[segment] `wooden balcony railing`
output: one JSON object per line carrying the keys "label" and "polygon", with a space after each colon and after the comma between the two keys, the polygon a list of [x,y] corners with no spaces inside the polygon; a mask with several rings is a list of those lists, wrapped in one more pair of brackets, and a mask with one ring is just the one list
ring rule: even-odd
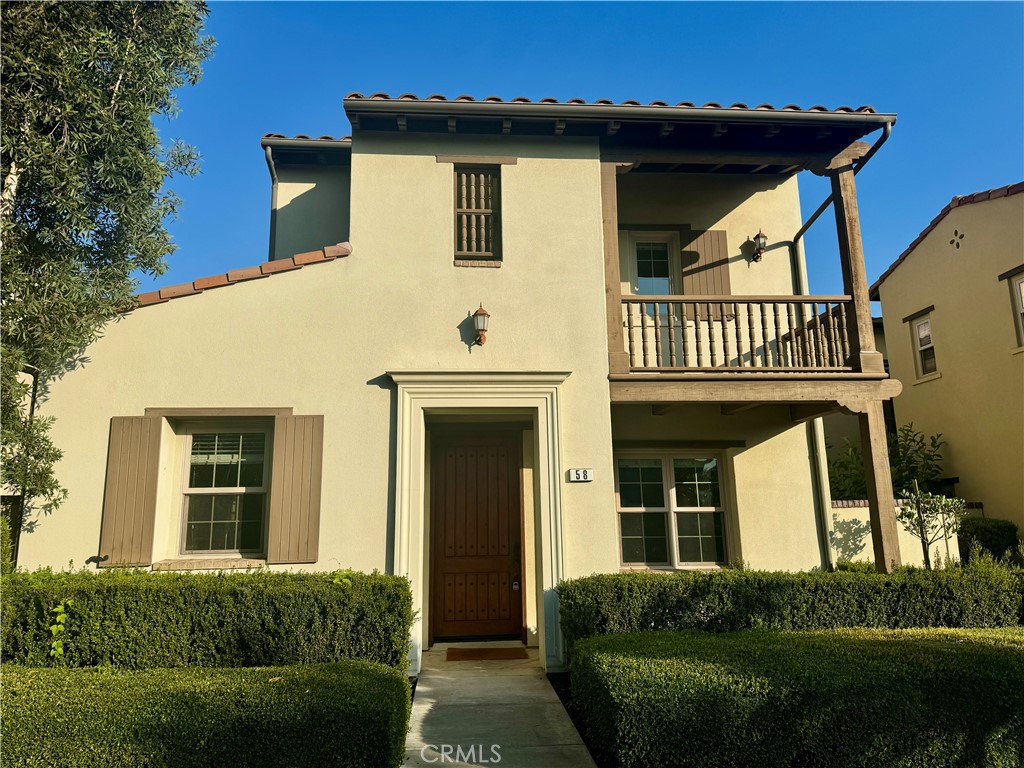
{"label": "wooden balcony railing", "polygon": [[623,299],[623,322],[630,369],[634,371],[787,372],[852,371],[846,318],[852,299],[848,296],[630,296]]}

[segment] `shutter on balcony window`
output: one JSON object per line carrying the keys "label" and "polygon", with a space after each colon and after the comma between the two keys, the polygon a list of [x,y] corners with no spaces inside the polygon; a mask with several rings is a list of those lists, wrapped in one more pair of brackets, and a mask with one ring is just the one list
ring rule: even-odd
{"label": "shutter on balcony window", "polygon": [[456,247],[455,258],[473,260],[501,260],[500,211],[500,166],[475,167],[455,165],[455,239]]}
{"label": "shutter on balcony window", "polygon": [[99,567],[151,565],[152,561],[153,542],[162,417],[113,417],[111,421],[99,555],[108,557]]}
{"label": "shutter on balcony window", "polygon": [[[712,295],[731,295],[728,266],[728,253],[726,232],[722,230],[709,230],[705,231],[690,231],[690,242],[683,244],[681,256],[681,270],[683,294],[691,296]],[[715,306],[711,314],[714,319],[720,319],[720,310]]]}
{"label": "shutter on balcony window", "polygon": [[269,511],[269,526],[267,548],[267,563],[312,563],[317,561],[318,555],[323,446],[323,416],[277,416],[275,420]]}

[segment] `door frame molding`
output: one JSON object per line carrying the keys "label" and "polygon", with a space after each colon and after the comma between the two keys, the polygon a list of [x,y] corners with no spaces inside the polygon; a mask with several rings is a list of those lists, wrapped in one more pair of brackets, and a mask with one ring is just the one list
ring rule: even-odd
{"label": "door frame molding", "polygon": [[[559,387],[571,373],[565,372],[409,371],[387,371],[387,375],[397,384],[395,533],[394,538],[394,573],[410,579],[414,609],[422,618],[426,595],[425,547],[430,546],[424,534],[428,502],[425,497],[426,457],[426,414],[435,412],[477,414],[488,411],[527,411],[534,420],[536,470],[534,474],[536,523],[534,541],[523,545],[535,546],[537,566],[538,631],[545,668],[550,672],[564,669],[564,642],[560,631],[556,588],[564,573],[563,528],[559,409]],[[409,674],[418,675],[424,643],[428,641],[428,622],[421,621],[413,630],[409,658]]]}

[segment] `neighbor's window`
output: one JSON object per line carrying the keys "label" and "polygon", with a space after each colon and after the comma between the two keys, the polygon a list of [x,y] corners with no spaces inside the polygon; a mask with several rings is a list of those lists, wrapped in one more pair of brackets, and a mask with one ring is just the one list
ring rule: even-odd
{"label": "neighbor's window", "polygon": [[455,165],[455,258],[463,260],[501,260],[500,179],[501,166],[475,166]]}
{"label": "neighbor's window", "polygon": [[913,324],[914,336],[918,361],[919,376],[923,376],[937,372],[937,365],[935,351],[933,343],[930,317],[918,321]]}
{"label": "neighbor's window", "polygon": [[678,566],[720,564],[726,561],[724,520],[719,457],[711,456],[661,454],[655,457],[617,458],[616,466],[621,545],[621,560],[624,565]]}
{"label": "neighbor's window", "polygon": [[185,491],[185,509],[184,552],[258,553],[264,550],[269,465],[268,456],[269,442],[267,431],[197,432],[190,434],[188,449],[188,474]]}

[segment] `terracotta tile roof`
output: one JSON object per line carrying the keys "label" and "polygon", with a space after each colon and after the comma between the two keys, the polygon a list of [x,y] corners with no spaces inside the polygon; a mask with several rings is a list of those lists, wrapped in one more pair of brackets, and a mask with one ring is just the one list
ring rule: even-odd
{"label": "terracotta tile roof", "polygon": [[1013,195],[1024,192],[1024,182],[1019,182],[1015,184],[962,196],[955,196],[916,238],[882,274],[869,289],[869,294],[873,300],[877,300],[879,287],[903,262],[909,255],[941,222],[954,208],[985,201]]}
{"label": "terracotta tile roof", "polygon": [[380,92],[367,95],[357,92],[353,92],[346,95],[345,100],[374,100],[452,102],[474,102],[504,104],[537,104],[598,106],[602,105],[615,106],[628,106],[679,107],[699,109],[727,109],[846,114],[878,114],[874,108],[866,105],[855,108],[844,106],[831,109],[821,105],[816,105],[806,109],[794,104],[788,104],[781,107],[776,107],[770,104],[761,104],[751,107],[744,103],[735,103],[726,107],[716,102],[710,102],[700,105],[685,100],[674,105],[659,100],[653,101],[646,105],[636,100],[627,100],[618,104],[608,99],[598,99],[592,103],[580,98],[573,98],[563,102],[551,97],[547,97],[534,101],[526,97],[520,96],[507,101],[497,96],[490,96],[480,99],[467,95],[463,95],[450,99],[440,94],[434,94],[422,98],[410,93],[406,93],[396,97]]}
{"label": "terracotta tile roof", "polygon": [[312,141],[352,142],[352,136],[348,135],[340,137],[333,137],[329,135],[322,135],[318,137],[314,137],[304,134],[300,134],[290,137],[284,134],[276,133],[265,133],[262,138],[267,139],[305,140]]}
{"label": "terracotta tile roof", "polygon": [[199,278],[188,283],[174,285],[150,292],[140,294],[135,297],[136,305],[132,309],[164,303],[172,299],[199,294],[208,290],[299,269],[310,265],[328,262],[350,255],[353,249],[349,242],[329,245],[320,250],[297,254],[290,258],[264,262],[259,265],[231,270],[225,273]]}

